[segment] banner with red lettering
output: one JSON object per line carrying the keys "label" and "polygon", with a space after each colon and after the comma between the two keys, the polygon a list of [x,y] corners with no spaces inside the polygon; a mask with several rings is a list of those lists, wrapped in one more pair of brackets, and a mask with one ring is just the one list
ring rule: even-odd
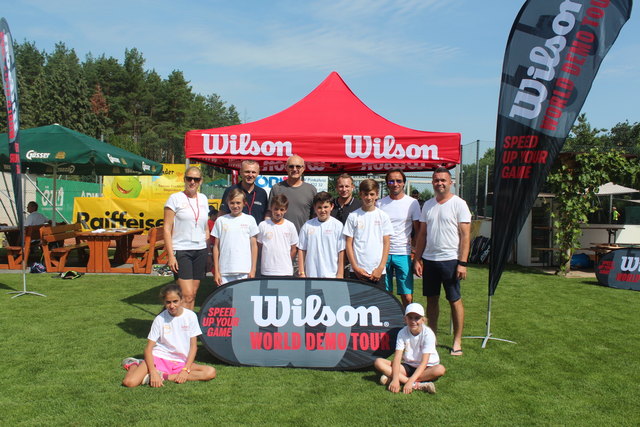
{"label": "banner with red lettering", "polygon": [[502,74],[497,126],[491,253],[489,283],[489,295],[494,293],[511,249],[546,178],[552,165],[580,111],[603,59],[617,37],[624,23],[629,19],[632,6],[632,0],[527,0],[521,9],[511,30],[507,44]]}
{"label": "banner with red lettering", "polygon": [[11,34],[6,20],[3,17],[0,21],[0,59],[2,66],[2,78],[8,119],[7,130],[9,146],[9,154],[13,184],[17,224],[22,228],[23,220],[23,202],[21,172],[21,166],[19,142],[19,116],[16,65]]}

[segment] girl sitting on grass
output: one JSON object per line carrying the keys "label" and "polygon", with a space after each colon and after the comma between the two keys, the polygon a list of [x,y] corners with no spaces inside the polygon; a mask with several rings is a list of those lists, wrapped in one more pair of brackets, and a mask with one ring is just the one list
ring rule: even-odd
{"label": "girl sitting on grass", "polygon": [[183,306],[183,298],[180,286],[176,284],[169,284],[162,288],[160,296],[165,308],[154,320],[144,352],[144,360],[129,357],[123,360],[122,365],[127,372],[122,383],[125,387],[134,387],[144,384],[149,384],[153,387],[162,387],[165,379],[179,384],[188,381],[207,381],[216,377],[216,369],[210,366],[194,364],[197,347],[197,338],[201,333],[196,314]]}
{"label": "girl sitting on grass", "polygon": [[435,386],[433,382],[445,374],[445,367],[441,364],[436,348],[436,342],[435,335],[428,326],[424,325],[424,309],[420,303],[410,303],[405,310],[405,320],[406,326],[400,330],[397,336],[396,349],[393,360],[377,358],[374,363],[375,369],[382,374],[380,378],[380,383],[387,386],[388,390],[394,393],[402,391],[407,395],[414,390],[420,390],[432,394],[436,392]]}

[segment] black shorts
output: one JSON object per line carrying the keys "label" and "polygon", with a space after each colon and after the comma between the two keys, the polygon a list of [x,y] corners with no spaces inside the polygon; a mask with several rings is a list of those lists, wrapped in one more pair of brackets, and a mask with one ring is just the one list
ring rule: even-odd
{"label": "black shorts", "polygon": [[441,283],[445,290],[446,299],[451,302],[455,302],[461,298],[460,287],[460,282],[457,276],[457,272],[458,260],[440,261],[431,261],[422,259],[423,265],[423,295],[427,297],[440,296]]}
{"label": "black shorts", "polygon": [[180,279],[185,280],[201,280],[205,278],[206,274],[206,265],[208,254],[206,247],[205,249],[193,250],[175,250],[175,256],[178,263],[178,273],[174,273],[174,279],[176,280]]}
{"label": "black shorts", "polygon": [[416,370],[417,368],[412,366],[404,362],[400,364],[405,368],[406,374],[407,377],[411,377]]}
{"label": "black shorts", "polygon": [[351,271],[351,275],[352,274],[354,279],[357,279],[363,281],[363,282],[371,284],[383,290],[386,290],[386,274],[383,274],[379,280],[375,281],[367,279],[358,279],[357,275]]}

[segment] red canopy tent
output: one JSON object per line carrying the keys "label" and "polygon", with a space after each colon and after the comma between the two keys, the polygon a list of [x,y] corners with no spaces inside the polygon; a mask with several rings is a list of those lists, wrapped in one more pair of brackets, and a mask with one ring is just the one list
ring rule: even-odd
{"label": "red canopy tent", "polygon": [[367,107],[349,88],[336,72],[332,72],[316,89],[294,105],[272,116],[250,123],[204,130],[192,130],[185,134],[185,153],[187,158],[231,169],[240,169],[241,161],[250,158],[259,162],[263,174],[276,174],[285,173],[285,162],[290,155],[297,154],[304,158],[306,165],[305,174],[322,174],[347,172],[364,174],[398,168],[406,170],[432,170],[439,166],[451,168],[460,162],[460,134],[419,131],[398,125],[382,117]]}

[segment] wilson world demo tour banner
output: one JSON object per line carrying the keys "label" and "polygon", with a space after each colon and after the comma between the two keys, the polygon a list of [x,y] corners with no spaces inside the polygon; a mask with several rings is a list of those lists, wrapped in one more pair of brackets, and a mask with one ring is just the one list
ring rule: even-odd
{"label": "wilson world demo tour banner", "polygon": [[493,296],[511,248],[515,242],[540,189],[584,102],[603,59],[617,37],[623,25],[630,17],[632,0],[527,0],[519,13],[508,38],[503,68],[498,112],[494,185],[494,212],[492,224],[492,247],[490,263],[489,292]]}
{"label": "wilson world demo tour banner", "polygon": [[640,291],[640,248],[621,248],[609,252],[601,257],[595,270],[597,280],[602,285],[620,289],[626,289]]}
{"label": "wilson world demo tour banner", "polygon": [[236,281],[217,288],[202,305],[199,315],[203,343],[214,356],[230,364],[250,366],[311,368],[339,370],[358,369],[372,365],[377,357],[387,358],[394,352],[397,333],[404,325],[401,305],[390,293],[365,283],[351,280],[331,279],[262,278]]}
{"label": "wilson world demo tour banner", "polygon": [[5,97],[8,123],[7,128],[12,179],[13,183],[13,192],[15,201],[16,217],[19,226],[22,227],[23,221],[23,197],[21,175],[22,175],[19,142],[19,109],[16,66],[11,34],[6,20],[3,17],[0,21],[0,58],[2,66],[2,79]]}

